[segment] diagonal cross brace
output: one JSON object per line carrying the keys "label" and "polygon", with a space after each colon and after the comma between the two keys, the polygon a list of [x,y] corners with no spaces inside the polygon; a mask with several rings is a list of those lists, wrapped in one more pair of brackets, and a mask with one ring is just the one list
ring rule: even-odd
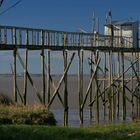
{"label": "diagonal cross brace", "polygon": [[133,66],[131,61],[132,68],[136,76],[138,82],[140,85],[140,80],[138,75],[135,69],[134,64]]}
{"label": "diagonal cross brace", "polygon": [[[37,90],[30,75],[27,69],[27,76],[32,86],[35,91],[38,98],[41,103],[42,103],[42,99],[40,94]],[[16,53],[21,64],[24,70],[25,70],[25,65],[18,51],[16,52],[18,53]]]}
{"label": "diagonal cross brace", "polygon": [[[113,85],[115,81],[119,80],[122,76],[121,74],[120,76],[111,83],[111,85],[107,86],[103,92],[102,91],[102,95],[101,93],[98,97],[101,97],[105,92],[106,91],[111,87],[109,86],[112,86]],[[127,72],[128,72],[128,70],[140,59],[135,60],[132,64],[131,62],[131,65],[124,71],[123,75],[124,74]],[[94,104],[94,99],[89,105],[90,106],[92,106],[93,102]]]}
{"label": "diagonal cross brace", "polygon": [[[23,103],[23,98],[17,85],[16,84],[16,88],[20,98],[22,103]],[[14,74],[14,72],[12,64],[10,64],[11,68],[12,74]]]}
{"label": "diagonal cross brace", "polygon": [[[49,73],[49,78],[51,82],[54,89],[55,91],[56,88],[55,83],[54,83],[51,75]],[[60,101],[63,107],[64,107],[64,103],[61,97],[59,91],[57,94]],[[45,68],[47,72],[47,65],[45,63]]]}
{"label": "diagonal cross brace", "polygon": [[83,109],[85,105],[87,98],[89,94],[90,89],[92,85],[93,80],[96,74],[96,72],[100,63],[101,59],[102,58],[98,59],[95,69],[90,80],[86,93],[83,103],[81,107],[81,109]]}
{"label": "diagonal cross brace", "polygon": [[58,93],[58,89],[59,90],[62,83],[67,73],[74,58],[75,54],[74,52],[71,57],[70,61],[65,70],[59,82],[57,87],[56,88],[52,97],[49,103],[48,102],[48,107],[51,105],[55,97]]}

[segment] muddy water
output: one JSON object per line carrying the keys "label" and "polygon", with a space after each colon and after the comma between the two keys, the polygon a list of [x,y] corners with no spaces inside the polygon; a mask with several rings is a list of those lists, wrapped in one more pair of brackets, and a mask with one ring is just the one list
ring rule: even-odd
{"label": "muddy water", "polygon": [[[68,85],[69,111],[69,126],[75,127],[79,127],[78,106],[78,95],[77,76],[72,75],[68,77]],[[0,92],[2,92],[8,95],[12,98],[13,98],[13,82],[12,75],[0,75]],[[56,119],[58,123],[58,125],[62,125],[63,123],[63,110],[62,106],[59,101],[57,97],[56,98],[51,106],[51,110],[55,115]],[[88,98],[84,111],[84,126],[88,126],[92,124],[95,124],[96,116],[96,109],[95,111],[96,106],[93,107],[93,119],[94,120],[90,121],[89,116],[89,109],[88,104],[89,100]],[[28,80],[27,102],[29,105],[34,104],[38,104],[39,102],[35,94],[35,92]],[[41,76],[39,75],[32,75],[33,80],[36,87],[41,94],[42,83]],[[105,122],[106,124],[107,116],[105,119],[104,116],[102,103],[100,100],[99,104],[100,108],[100,122],[103,123]],[[23,76],[18,76],[17,79],[18,88],[19,88],[22,95],[23,91]],[[131,119],[131,104],[129,103],[127,103],[127,121],[130,121]],[[85,93],[89,82],[89,78],[88,76],[84,76],[84,95]],[[60,81],[61,76],[60,75],[58,76],[53,76],[53,80],[56,86],[57,86],[59,79]],[[63,85],[62,85],[59,91],[60,94],[63,98]],[[54,91],[52,87],[51,88],[51,94]],[[117,123],[122,121],[117,121],[116,121]],[[120,120],[121,120],[121,114],[120,115]],[[93,89],[94,87],[94,82],[93,84]],[[121,109],[120,112],[121,113]]]}

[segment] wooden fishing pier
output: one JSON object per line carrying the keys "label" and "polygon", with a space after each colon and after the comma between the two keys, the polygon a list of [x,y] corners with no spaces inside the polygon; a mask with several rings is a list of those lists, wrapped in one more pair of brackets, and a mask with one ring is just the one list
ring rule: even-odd
{"label": "wooden fishing pier", "polygon": [[[126,37],[119,34],[119,35],[114,34],[112,30],[114,30],[113,26],[114,25],[110,24],[108,25],[111,29],[111,35],[100,35],[97,28],[96,32],[90,33],[57,31],[53,30],[41,29],[26,28],[10,26],[0,26],[0,51],[13,51],[13,63],[12,67],[14,92],[13,90],[14,97],[14,101],[19,103],[20,102],[25,105],[27,104],[27,85],[29,81],[33,88],[35,94],[39,100],[41,104],[45,105],[49,109],[57,95],[64,109],[64,126],[68,125],[69,116],[68,79],[68,72],[70,68],[73,61],[78,61],[78,91],[75,91],[79,98],[79,115],[80,125],[82,125],[84,120],[84,108],[88,101],[89,108],[89,112],[90,120],[92,120],[93,114],[93,106],[95,106],[96,113],[93,115],[96,117],[96,121],[97,125],[100,121],[99,118],[100,114],[99,110],[99,106],[103,106],[104,117],[108,116],[108,121],[111,122],[118,119],[122,118],[123,121],[125,121],[127,116],[127,105],[130,104],[131,108],[132,119],[140,119],[140,95],[139,58],[140,49],[136,44],[134,48],[132,45],[132,37]],[[28,70],[28,61],[29,51],[33,51],[36,50],[40,51],[41,58],[42,72],[42,92],[38,91],[30,74]],[[57,85],[54,82],[51,73],[51,51],[58,51],[62,52],[63,58],[63,73],[61,78]],[[83,90],[84,71],[83,73],[84,63],[84,54],[86,51],[89,55],[88,58],[90,73],[89,72],[90,77],[88,85],[85,94]],[[21,93],[17,85],[17,59],[21,64],[24,71],[24,91],[25,92]],[[20,48],[25,50],[25,62],[21,57],[19,52]],[[63,83],[64,90],[61,94],[59,90]],[[125,65],[125,61],[129,61],[130,65]],[[53,87],[54,91],[52,94],[51,87]],[[47,49],[47,55],[43,52]],[[104,66],[101,66],[101,61]],[[116,59],[113,59],[114,55]]]}

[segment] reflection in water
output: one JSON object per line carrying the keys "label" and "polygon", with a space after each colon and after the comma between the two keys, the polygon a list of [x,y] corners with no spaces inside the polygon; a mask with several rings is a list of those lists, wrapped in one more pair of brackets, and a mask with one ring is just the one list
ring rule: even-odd
{"label": "reflection in water", "polygon": [[[79,110],[73,109],[69,111],[69,127],[80,127],[79,120],[79,115],[78,111]],[[57,125],[59,126],[63,126],[63,109],[52,109],[51,111],[53,112],[55,117],[57,121]],[[95,125],[96,123],[96,119],[95,117],[97,116],[93,116],[93,118],[90,122],[89,114],[89,110],[85,109],[87,110],[84,110],[84,127],[89,127],[87,126]],[[106,114],[106,118],[104,118],[104,112],[102,111],[100,111],[100,124],[105,124],[110,123],[106,120],[108,119]],[[132,121],[131,115],[131,111],[129,110],[127,114],[126,123]],[[114,122],[113,120],[112,123],[122,123],[123,121],[122,122],[122,117],[120,113],[120,117],[118,121],[117,118]],[[95,111],[94,114],[96,114]]]}
{"label": "reflection in water", "polygon": [[[79,127],[79,119],[78,100],[77,77],[75,76],[69,76],[68,79],[68,89],[69,109],[69,126],[72,127]],[[13,79],[12,75],[0,75],[0,92],[7,94],[7,95],[13,99]],[[57,97],[56,97],[53,103],[52,102],[51,110],[54,114],[59,126],[63,126],[63,110],[62,106]],[[96,123],[96,105],[93,105],[93,113],[94,115],[92,121],[90,121],[89,114],[89,107],[88,105],[89,101],[88,99],[86,105],[85,103],[84,114],[84,127],[87,127],[91,125],[95,125]],[[30,83],[28,81],[27,99],[27,103],[28,105],[39,104],[39,100],[38,100],[34,90]],[[42,91],[42,80],[40,75],[32,75],[32,78],[36,87],[39,90],[37,91]],[[101,100],[101,98],[99,102],[100,116],[100,122],[101,124],[106,123],[108,123],[108,115],[104,118],[103,105]],[[23,81],[23,76],[18,76],[17,79],[18,87],[21,93],[23,93],[24,82]],[[131,112],[131,105],[133,105],[129,102],[127,102],[127,115],[126,122],[130,122],[132,120],[131,117],[132,117]],[[84,76],[84,90],[83,92],[85,97],[86,90],[88,86],[89,81],[89,77],[88,76]],[[121,114],[122,102],[120,98],[120,115],[119,120],[114,121],[113,123],[118,123],[122,122],[122,112]],[[58,76],[53,76],[53,80],[55,83],[56,86],[58,82],[58,81],[61,77],[60,75]],[[59,92],[63,97],[63,86],[62,86],[59,91]],[[131,94],[127,94],[127,92],[126,90],[127,97],[131,99]],[[134,117],[136,114],[136,107],[135,105],[134,112]],[[129,83],[128,86],[131,87],[131,83]],[[95,94],[93,91],[93,96],[94,98]],[[20,99],[18,99],[18,103],[20,103]],[[106,107],[106,112],[107,110],[107,105]],[[53,90],[51,93],[53,94]],[[135,99],[134,102],[135,104]]]}

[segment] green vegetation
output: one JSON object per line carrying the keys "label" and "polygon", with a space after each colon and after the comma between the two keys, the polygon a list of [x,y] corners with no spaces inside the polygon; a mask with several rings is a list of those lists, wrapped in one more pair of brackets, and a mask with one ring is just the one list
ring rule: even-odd
{"label": "green vegetation", "polygon": [[54,118],[53,114],[47,110],[44,106],[38,105],[27,107],[19,105],[0,105],[0,124],[30,124],[47,125],[54,125],[56,124],[56,120]]}
{"label": "green vegetation", "polygon": [[0,128],[0,139],[3,140],[17,140],[15,139],[22,140],[66,140],[125,140],[123,139],[132,140],[139,140],[140,138],[140,124],[138,123],[133,123],[135,124],[117,125],[107,125],[95,126],[88,128],[73,128],[53,127],[44,126],[32,125],[1,125]]}
{"label": "green vegetation", "polygon": [[139,140],[140,138],[140,123],[123,124],[111,125],[105,125],[95,126],[97,125],[87,128],[70,128],[51,126],[49,125],[55,125],[56,121],[52,113],[47,110],[48,109],[43,106],[39,105],[31,106],[27,106],[17,105],[13,103],[11,99],[3,94],[0,94],[0,140],[31,140],[121,140],[125,139],[130,140]]}
{"label": "green vegetation", "polygon": [[10,97],[9,97],[5,94],[1,92],[0,93],[0,124],[27,124],[34,125],[32,124],[41,125],[56,125],[56,121],[53,115],[50,111],[46,110],[48,109],[42,105],[27,106],[19,105],[15,104]]}
{"label": "green vegetation", "polygon": [[13,104],[13,102],[11,98],[4,93],[0,92],[0,104],[9,105]]}

